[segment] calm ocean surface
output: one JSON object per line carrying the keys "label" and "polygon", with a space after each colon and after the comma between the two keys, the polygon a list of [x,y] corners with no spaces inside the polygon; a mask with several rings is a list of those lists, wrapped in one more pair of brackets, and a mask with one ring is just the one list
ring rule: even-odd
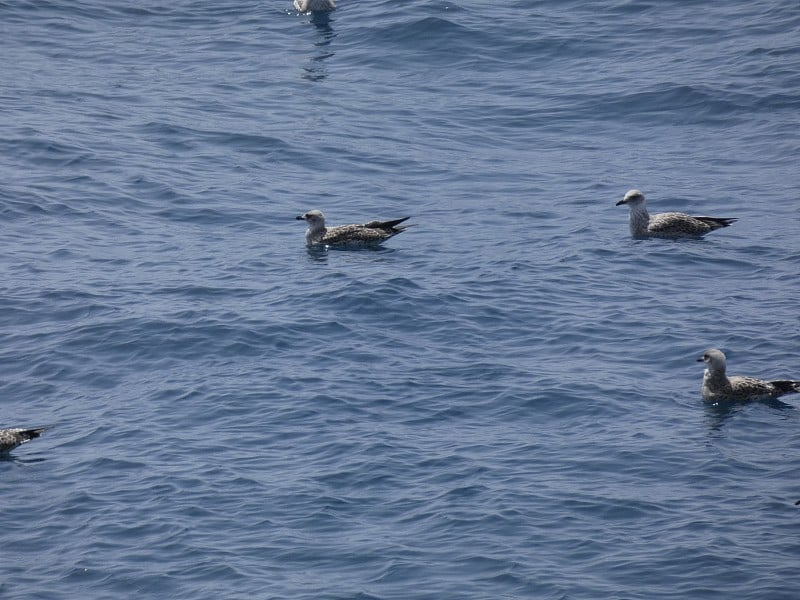
{"label": "calm ocean surface", "polygon": [[[800,379],[800,6],[796,0],[708,2],[636,0],[611,2],[535,1],[343,0],[329,19],[297,15],[289,0],[230,1],[0,0],[0,427],[52,425],[47,434],[0,460],[0,599],[133,598],[410,599],[797,599],[800,577],[800,396],[741,406],[705,406],[699,392],[703,366],[694,359],[710,345],[727,351],[730,373]],[[737,224],[696,241],[631,240],[625,207],[613,206],[633,186],[646,192],[650,208],[739,218]],[[410,215],[415,226],[376,251],[307,251],[295,214],[321,208],[332,225]]]}

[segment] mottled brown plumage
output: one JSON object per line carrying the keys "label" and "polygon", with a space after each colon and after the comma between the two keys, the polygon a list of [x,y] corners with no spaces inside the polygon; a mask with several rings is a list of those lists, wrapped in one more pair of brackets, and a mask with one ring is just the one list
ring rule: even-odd
{"label": "mottled brown plumage", "polygon": [[47,428],[41,428],[27,429],[21,428],[0,429],[0,453],[5,453],[9,452],[20,445],[40,436]]}
{"label": "mottled brown plumage", "polygon": [[324,214],[318,210],[312,210],[296,217],[297,220],[304,220],[309,224],[305,236],[308,245],[347,246],[357,247],[362,246],[376,246],[411,226],[398,226],[410,217],[387,221],[379,221],[375,220],[364,224],[353,224],[330,227],[326,227]]}
{"label": "mottled brown plumage", "polygon": [[703,398],[708,401],[726,400],[736,402],[771,399],[777,398],[783,395],[793,393],[800,393],[800,381],[786,380],[773,380],[769,381],[747,376],[735,376],[727,377],[726,372],[726,356],[722,351],[713,348],[705,351],[697,360],[706,364],[701,391]]}
{"label": "mottled brown plumage", "polygon": [[638,190],[631,190],[626,193],[624,198],[615,204],[618,205],[628,204],[630,211],[630,227],[631,235],[635,237],[698,237],[720,228],[728,226],[737,220],[736,218],[723,218],[703,216],[692,216],[679,212],[669,212],[650,215],[647,210],[644,194]]}

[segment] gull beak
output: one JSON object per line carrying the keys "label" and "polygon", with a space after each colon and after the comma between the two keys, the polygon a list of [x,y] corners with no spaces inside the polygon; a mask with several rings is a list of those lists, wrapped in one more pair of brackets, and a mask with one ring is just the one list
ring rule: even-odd
{"label": "gull beak", "polygon": [[616,202],[615,206],[619,206],[624,204],[626,203],[625,199],[623,199]]}
{"label": "gull beak", "polygon": [[697,357],[696,362],[704,362],[704,358],[702,356],[698,358]]}
{"label": "gull beak", "polygon": [[303,215],[299,215],[294,218],[297,220],[305,220],[305,216]]}

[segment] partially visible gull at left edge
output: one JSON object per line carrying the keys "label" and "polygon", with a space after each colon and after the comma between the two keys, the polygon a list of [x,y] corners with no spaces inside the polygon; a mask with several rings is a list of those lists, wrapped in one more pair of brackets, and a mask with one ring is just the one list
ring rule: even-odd
{"label": "partially visible gull at left edge", "polygon": [[409,217],[386,221],[372,221],[362,224],[354,224],[326,227],[324,214],[318,210],[311,210],[295,218],[299,220],[304,220],[309,224],[305,234],[306,242],[308,246],[320,245],[336,247],[363,247],[376,246],[407,229],[410,225],[401,226]]}
{"label": "partially visible gull at left edge", "polygon": [[41,428],[26,429],[22,428],[12,428],[0,430],[0,454],[6,454],[20,445],[40,436],[46,430],[45,426]]}

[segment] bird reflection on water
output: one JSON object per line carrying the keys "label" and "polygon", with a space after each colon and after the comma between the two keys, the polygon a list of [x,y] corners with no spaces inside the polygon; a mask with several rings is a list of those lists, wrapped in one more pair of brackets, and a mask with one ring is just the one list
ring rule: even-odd
{"label": "bird reflection on water", "polygon": [[722,400],[718,401],[705,403],[705,411],[708,421],[710,430],[716,432],[721,431],[730,418],[751,404],[760,404],[776,410],[793,410],[795,406],[778,399],[764,399],[748,403]]}
{"label": "bird reflection on water", "polygon": [[336,54],[330,49],[330,44],[337,35],[334,30],[331,23],[331,12],[314,12],[307,15],[309,23],[315,27],[317,35],[317,39],[314,43],[314,52],[308,59],[308,63],[303,66],[302,78],[312,81],[319,81],[324,80],[327,76],[327,71],[324,62]]}

